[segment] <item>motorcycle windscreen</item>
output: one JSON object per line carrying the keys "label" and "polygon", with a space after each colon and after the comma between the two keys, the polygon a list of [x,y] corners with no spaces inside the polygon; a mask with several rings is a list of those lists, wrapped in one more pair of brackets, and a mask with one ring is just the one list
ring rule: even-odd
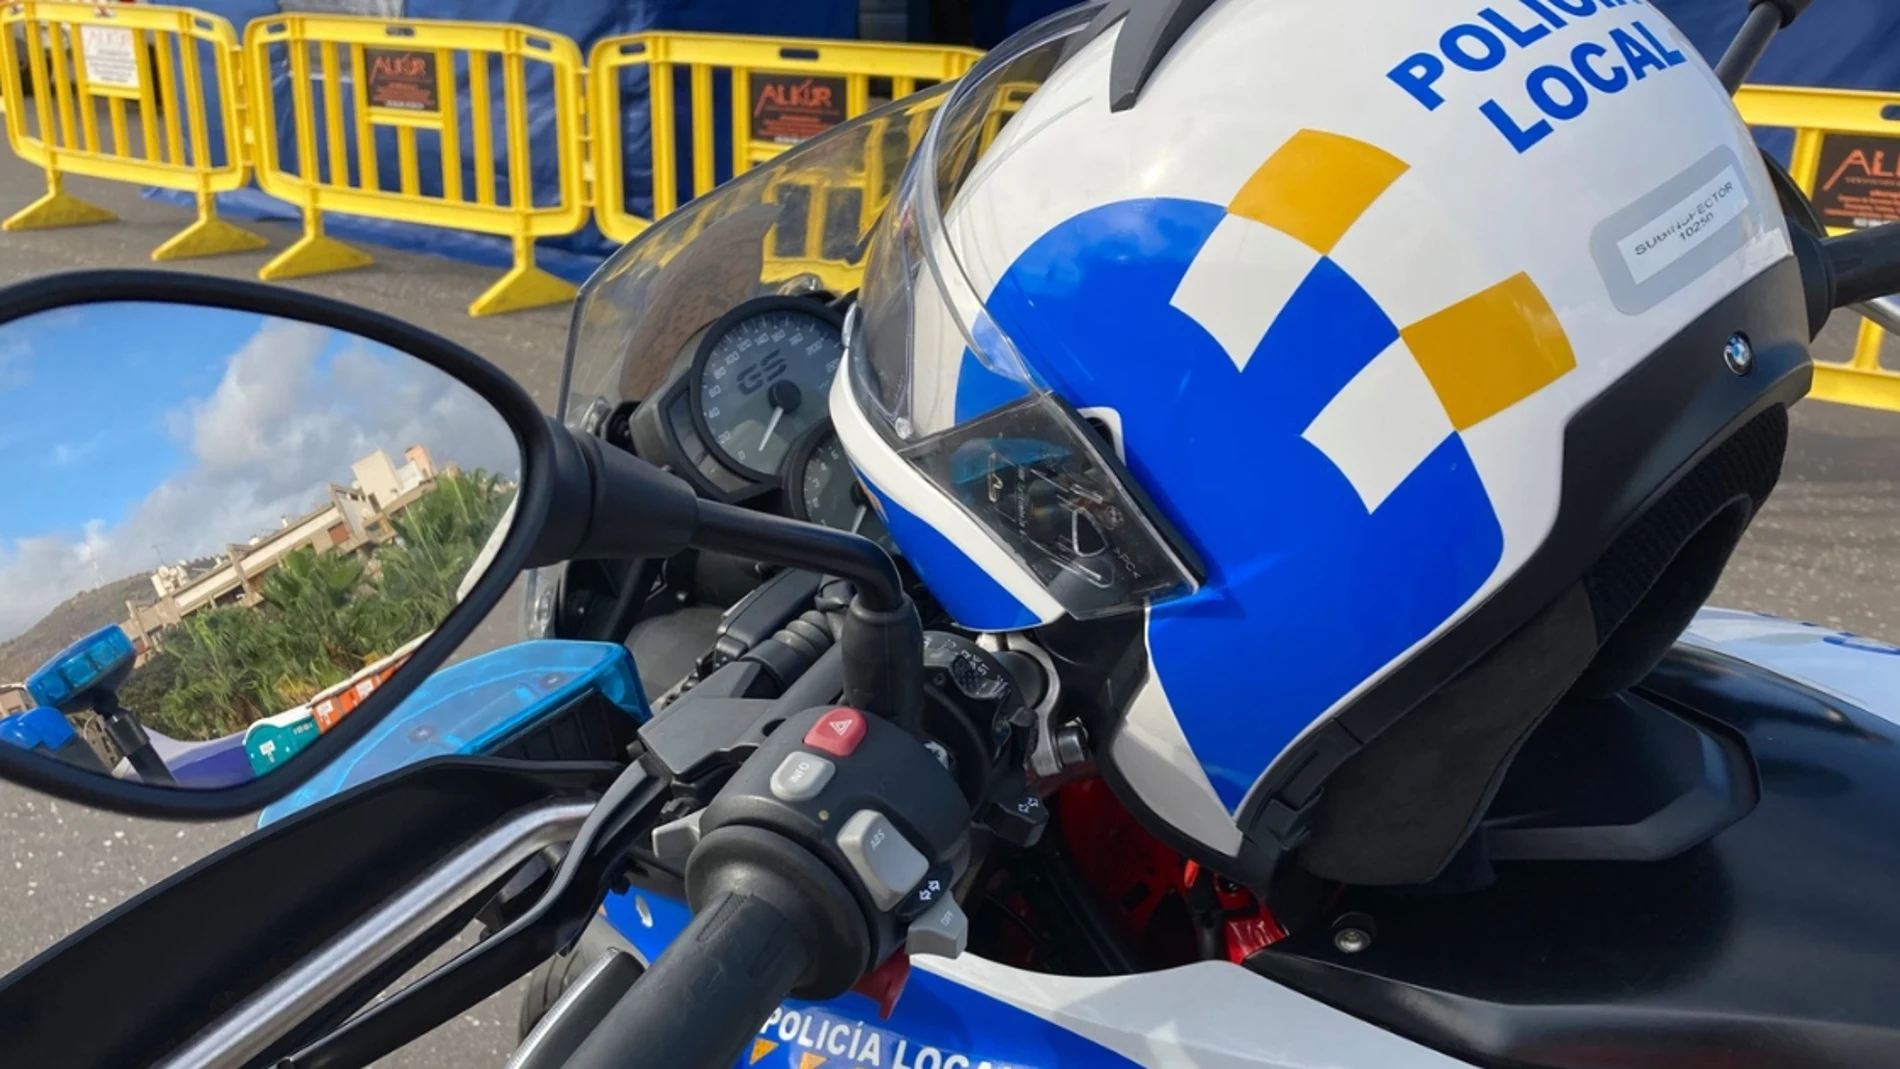
{"label": "motorcycle windscreen", "polygon": [[644,400],[663,382],[690,340],[735,306],[755,297],[819,293],[841,296],[859,289],[869,238],[948,88],[941,85],[884,105],[805,142],[695,200],[651,226],[602,265],[580,290],[571,329],[557,416],[578,432],[594,434],[621,404]]}

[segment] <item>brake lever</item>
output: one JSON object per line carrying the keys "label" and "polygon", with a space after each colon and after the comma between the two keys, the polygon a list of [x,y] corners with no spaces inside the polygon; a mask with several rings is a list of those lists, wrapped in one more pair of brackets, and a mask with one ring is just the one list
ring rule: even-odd
{"label": "brake lever", "polygon": [[578,832],[544,895],[514,922],[421,979],[286,1058],[269,1064],[274,1069],[361,1069],[456,1017],[576,941],[619,875],[627,856],[634,853],[666,798],[665,782],[652,777],[637,763],[629,766],[610,786]]}

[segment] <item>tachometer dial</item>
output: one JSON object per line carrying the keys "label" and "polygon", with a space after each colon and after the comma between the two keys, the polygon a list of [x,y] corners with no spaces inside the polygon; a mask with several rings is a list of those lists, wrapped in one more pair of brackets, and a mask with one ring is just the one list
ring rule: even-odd
{"label": "tachometer dial", "polygon": [[835,529],[859,534],[877,543],[889,552],[896,553],[896,549],[882,520],[862,488],[827,417],[800,442],[788,465],[786,490],[790,509],[797,518]]}
{"label": "tachometer dial", "polygon": [[691,390],[693,418],[708,447],[734,470],[762,481],[780,477],[793,444],[827,416],[829,389],[843,357],[842,318],[823,305],[809,299],[773,297],[748,302],[732,310],[708,331],[695,360]]}

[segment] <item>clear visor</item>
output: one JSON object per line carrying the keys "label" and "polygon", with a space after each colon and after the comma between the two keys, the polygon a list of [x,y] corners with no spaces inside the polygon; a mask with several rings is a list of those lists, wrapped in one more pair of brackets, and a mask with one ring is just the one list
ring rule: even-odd
{"label": "clear visor", "polygon": [[962,78],[933,120],[873,238],[860,297],[846,340],[852,393],[870,421],[911,468],[959,505],[1069,613],[1083,619],[1134,610],[1152,602],[1191,593],[1198,583],[1186,556],[1115,455],[1112,440],[1039,380],[1032,360],[984,309],[986,286],[970,279],[947,237],[946,214],[957,212],[956,198],[985,168],[985,155],[1003,127],[1051,72],[1095,13],[1095,6],[1070,10],[1023,32]]}

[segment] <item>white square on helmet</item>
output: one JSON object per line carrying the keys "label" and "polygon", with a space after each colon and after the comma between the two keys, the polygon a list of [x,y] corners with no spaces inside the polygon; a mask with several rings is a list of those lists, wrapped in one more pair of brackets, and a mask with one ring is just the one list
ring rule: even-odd
{"label": "white square on helmet", "polygon": [[1251,356],[1285,306],[1318,263],[1321,256],[1296,239],[1252,219],[1230,214],[1217,225],[1185,273],[1170,303],[1196,321],[1218,341],[1239,370],[1244,370]]}
{"label": "white square on helmet", "polygon": [[1357,374],[1322,410],[1301,435],[1337,466],[1358,493],[1368,512],[1372,512],[1455,431],[1429,380],[1403,341],[1395,341]]}

